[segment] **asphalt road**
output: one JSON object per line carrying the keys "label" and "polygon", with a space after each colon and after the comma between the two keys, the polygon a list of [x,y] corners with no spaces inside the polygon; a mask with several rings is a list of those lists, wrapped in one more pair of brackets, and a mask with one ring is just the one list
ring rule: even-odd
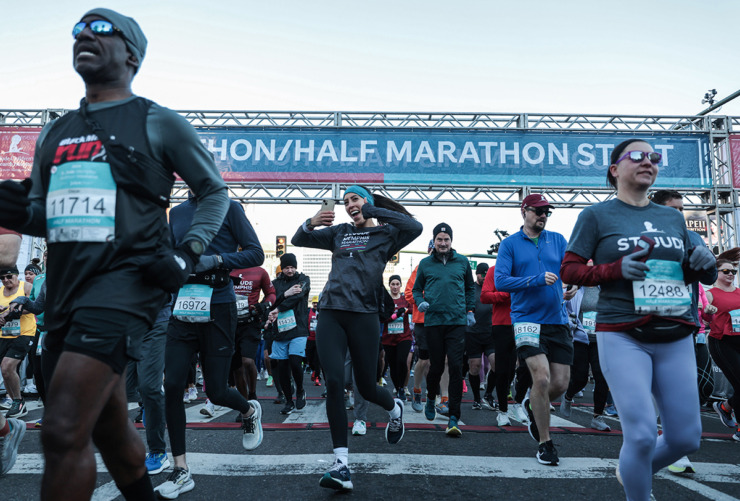
{"label": "asphalt road", "polygon": [[[195,489],[179,498],[192,500],[227,499],[458,499],[551,500],[596,499],[604,501],[625,499],[614,473],[622,440],[618,418],[606,418],[612,432],[597,432],[588,428],[591,417],[591,385],[586,389],[584,398],[576,400],[571,418],[563,419],[557,411],[552,414],[553,438],[561,459],[558,467],[541,466],[534,457],[537,447],[523,426],[497,428],[494,411],[471,410],[472,392],[465,393],[461,421],[462,437],[456,439],[445,436],[446,418],[439,417],[430,423],[408,403],[405,408],[406,433],[399,445],[387,445],[383,435],[388,413],[371,404],[367,436],[349,436],[350,464],[355,491],[341,494],[319,487],[318,481],[333,459],[321,388],[313,386],[306,378],[309,400],[305,409],[285,417],[279,413],[281,406],[272,403],[276,391],[260,381],[257,389],[263,408],[264,444],[250,453],[241,448],[241,429],[234,421],[235,411],[222,408],[212,420],[199,413],[205,396],[201,391],[199,401],[185,405],[188,410],[188,460],[196,484]],[[731,439],[732,430],[724,427],[711,409],[702,409],[703,436],[701,449],[690,457],[697,471],[694,475],[679,476],[663,470],[654,477],[653,489],[656,499],[673,501],[707,499],[715,501],[740,499],[740,443]],[[38,500],[43,459],[38,430],[31,426],[44,410],[36,407],[23,419],[30,423],[16,466],[0,480],[2,500]],[[100,460],[94,500],[122,499]],[[155,487],[166,479],[168,471],[151,478]],[[353,421],[352,411],[348,411],[349,427]]]}

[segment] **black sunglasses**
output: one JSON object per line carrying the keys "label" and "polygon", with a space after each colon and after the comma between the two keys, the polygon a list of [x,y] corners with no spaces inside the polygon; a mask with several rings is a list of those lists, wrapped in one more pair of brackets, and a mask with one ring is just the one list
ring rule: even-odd
{"label": "black sunglasses", "polygon": [[549,208],[541,207],[534,208],[532,207],[528,207],[524,209],[531,212],[535,212],[537,216],[547,215],[545,216],[549,217],[552,215],[552,212]]}
{"label": "black sunglasses", "polygon": [[736,269],[724,269],[719,271],[727,275],[731,274],[733,276],[737,274],[738,270]]}
{"label": "black sunglasses", "polygon": [[10,274],[6,275],[4,275],[0,276],[0,279],[5,280],[10,280],[16,275]]}
{"label": "black sunglasses", "polygon": [[84,22],[80,22],[75,25],[72,32],[73,38],[77,38],[80,33],[87,27],[89,26],[90,30],[96,35],[111,36],[117,32],[122,34],[121,30],[114,26],[111,22],[104,20],[96,20],[89,23]]}

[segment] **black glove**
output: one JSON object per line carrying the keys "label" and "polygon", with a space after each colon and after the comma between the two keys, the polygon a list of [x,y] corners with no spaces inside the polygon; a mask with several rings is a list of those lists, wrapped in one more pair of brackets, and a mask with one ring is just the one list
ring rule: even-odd
{"label": "black glove", "polygon": [[0,226],[12,228],[26,223],[29,217],[29,212],[30,202],[28,195],[32,185],[30,178],[28,178],[19,183],[11,180],[0,182]]}
{"label": "black glove", "polygon": [[406,312],[406,308],[400,307],[396,312],[396,318],[402,317],[405,313]]}
{"label": "black glove", "polygon": [[153,284],[170,293],[177,293],[181,287],[185,284],[199,260],[199,258],[186,243],[174,249],[159,255],[159,258],[144,270],[146,274],[148,282]]}

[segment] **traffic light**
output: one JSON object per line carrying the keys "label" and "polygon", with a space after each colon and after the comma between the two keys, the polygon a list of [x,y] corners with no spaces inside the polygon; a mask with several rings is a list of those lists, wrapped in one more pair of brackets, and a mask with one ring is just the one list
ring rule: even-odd
{"label": "traffic light", "polygon": [[397,253],[392,256],[391,257],[389,262],[393,264],[398,264],[399,262],[399,253]]}
{"label": "traffic light", "polygon": [[286,253],[286,236],[277,236],[276,239],[276,257],[280,257]]}

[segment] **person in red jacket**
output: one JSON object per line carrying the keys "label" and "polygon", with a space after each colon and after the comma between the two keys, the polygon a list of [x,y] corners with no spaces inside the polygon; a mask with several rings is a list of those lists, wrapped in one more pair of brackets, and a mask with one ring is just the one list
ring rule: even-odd
{"label": "person in red jacket", "polygon": [[[415,348],[418,358],[414,371],[414,382],[412,407],[415,412],[422,412],[423,408],[421,401],[421,384],[426,378],[430,363],[428,347],[424,330],[424,313],[419,311],[416,307],[412,292],[416,277],[418,266],[414,269],[405,287],[404,293],[404,297],[408,303],[412,314],[412,321],[414,325],[413,333],[415,342]],[[428,247],[428,254],[434,249],[433,241],[430,241]]]}
{"label": "person in red jacket", "polygon": [[738,270],[737,263],[740,258],[740,248],[733,248],[720,255],[717,260],[718,276],[715,286],[706,292],[707,300],[718,309],[711,321],[708,345],[712,358],[731,384],[734,390],[734,395],[729,399],[722,402],[716,402],[712,405],[725,426],[737,429],[731,438],[740,442],[740,427],[737,422],[738,410],[740,403],[740,290],[735,285],[735,278]]}
{"label": "person in red jacket", "polygon": [[407,358],[411,348],[412,340],[412,334],[409,324],[409,303],[401,293],[402,284],[400,275],[394,275],[389,278],[390,294],[394,304],[394,309],[390,317],[384,323],[381,341],[386,354],[386,360],[390,368],[391,377],[398,397],[402,402],[406,400],[404,387],[407,373]]}
{"label": "person in red jacket", "polygon": [[531,384],[531,377],[525,365],[520,363],[517,373],[517,380],[516,403],[509,412],[508,405],[508,396],[512,380],[515,372],[517,359],[513,328],[510,315],[511,311],[511,299],[509,293],[497,291],[494,281],[495,266],[492,266],[486,275],[482,288],[480,301],[485,304],[493,304],[492,321],[492,327],[495,345],[495,360],[496,390],[498,401],[497,426],[511,426],[510,418],[525,423],[529,420],[521,406],[526,390]]}
{"label": "person in red jacket", "polygon": [[321,367],[317,349],[316,346],[316,328],[318,320],[318,307],[319,297],[315,295],[312,299],[312,306],[309,310],[308,315],[308,320],[309,334],[307,339],[306,352],[308,363],[312,370],[311,379],[314,383],[315,386],[320,386]]}
{"label": "person in red jacket", "polygon": [[237,325],[235,339],[235,351],[232,361],[232,368],[237,389],[243,396],[249,400],[257,399],[256,388],[257,376],[256,357],[261,338],[261,327],[266,319],[265,311],[275,302],[276,296],[274,287],[266,270],[259,266],[250,268],[232,270],[230,276],[240,278],[240,283],[233,288],[237,296]]}

